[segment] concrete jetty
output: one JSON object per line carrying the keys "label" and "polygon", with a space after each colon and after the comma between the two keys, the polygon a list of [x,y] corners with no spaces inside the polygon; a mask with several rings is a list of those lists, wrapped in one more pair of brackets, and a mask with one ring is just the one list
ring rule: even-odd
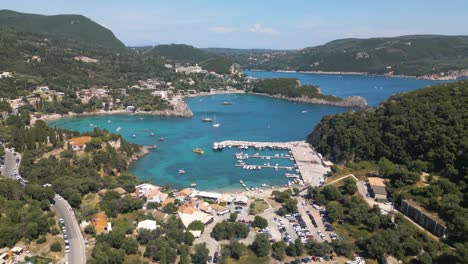
{"label": "concrete jetty", "polygon": [[[258,142],[242,141],[226,140],[228,141],[216,142],[212,145],[217,148],[230,147],[237,147],[244,148],[253,147],[259,149],[286,149],[290,150],[305,185],[316,186],[320,186],[325,174],[330,170],[328,161],[322,160],[322,156],[313,149],[311,145],[304,141],[282,142]],[[327,163],[327,166],[322,165]]]}

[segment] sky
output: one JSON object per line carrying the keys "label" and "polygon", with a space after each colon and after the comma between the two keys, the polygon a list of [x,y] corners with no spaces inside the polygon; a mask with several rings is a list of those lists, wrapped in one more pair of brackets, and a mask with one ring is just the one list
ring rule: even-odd
{"label": "sky", "polygon": [[412,34],[468,35],[468,0],[394,0],[390,1],[376,0],[252,0],[172,0],[166,1],[154,0],[114,1],[106,0],[81,0],[77,1],[65,0],[0,0],[0,9],[9,9],[21,12],[50,15],[61,14],[81,14],[112,30],[116,36],[128,46],[135,46],[180,43],[201,47],[296,49],[324,44],[329,41],[342,38],[355,38],[388,37]]}

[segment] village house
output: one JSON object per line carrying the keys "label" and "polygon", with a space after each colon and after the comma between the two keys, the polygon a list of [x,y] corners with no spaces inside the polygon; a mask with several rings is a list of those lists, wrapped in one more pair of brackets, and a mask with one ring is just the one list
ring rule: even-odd
{"label": "village house", "polygon": [[367,181],[370,187],[371,191],[371,195],[374,199],[379,200],[385,201],[387,200],[387,196],[386,187],[384,181],[384,179],[377,177],[368,177],[368,179]]}
{"label": "village house", "polygon": [[4,72],[0,74],[0,79],[5,78],[9,78],[13,77],[13,74],[10,72]]}
{"label": "village house", "polygon": [[156,221],[147,219],[147,220],[142,221],[137,223],[137,229],[138,233],[141,229],[146,229],[152,231],[157,229],[157,225]]}
{"label": "village house", "polygon": [[86,144],[90,143],[92,138],[89,136],[83,136],[79,137],[71,138],[67,140],[70,144],[71,146],[74,151],[84,150],[86,146]]}
{"label": "village house", "polygon": [[214,219],[212,215],[203,212],[192,207],[187,206],[180,209],[180,207],[179,206],[178,215],[185,227],[188,227],[191,223],[195,221],[199,221],[206,225],[214,221]]}
{"label": "village house", "polygon": [[88,63],[96,63],[100,60],[91,58],[84,56],[76,56],[75,55],[74,60],[83,62]]}
{"label": "village house", "polygon": [[108,222],[108,219],[105,213],[103,212],[99,212],[92,216],[91,223],[94,227],[97,234],[108,232],[112,230],[111,225],[110,227],[110,222]]}
{"label": "village house", "polygon": [[154,96],[158,96],[163,99],[168,99],[168,91],[153,91],[151,94]]}
{"label": "village house", "polygon": [[202,69],[197,63],[195,66],[182,66],[176,67],[175,71],[178,73],[184,73],[188,74],[195,73],[207,73],[207,71]]}

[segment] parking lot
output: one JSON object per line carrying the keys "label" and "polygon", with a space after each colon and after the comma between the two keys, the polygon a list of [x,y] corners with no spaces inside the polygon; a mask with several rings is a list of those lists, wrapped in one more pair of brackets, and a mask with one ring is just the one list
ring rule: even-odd
{"label": "parking lot", "polygon": [[298,210],[300,214],[309,228],[312,233],[315,240],[319,242],[324,241],[332,242],[330,241],[337,238],[336,234],[332,229],[330,222],[328,220],[326,213],[326,209],[317,205],[312,205],[314,204],[310,200],[303,197],[298,197]]}

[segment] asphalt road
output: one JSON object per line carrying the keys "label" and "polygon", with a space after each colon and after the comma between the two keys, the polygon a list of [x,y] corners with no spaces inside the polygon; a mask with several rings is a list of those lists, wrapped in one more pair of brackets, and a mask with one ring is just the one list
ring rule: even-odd
{"label": "asphalt road", "polygon": [[84,239],[78,224],[74,215],[73,211],[67,201],[63,199],[59,200],[57,195],[54,199],[55,203],[53,207],[56,213],[58,218],[64,219],[67,232],[68,238],[70,245],[70,251],[67,256],[68,263],[73,264],[86,264],[86,249]]}

